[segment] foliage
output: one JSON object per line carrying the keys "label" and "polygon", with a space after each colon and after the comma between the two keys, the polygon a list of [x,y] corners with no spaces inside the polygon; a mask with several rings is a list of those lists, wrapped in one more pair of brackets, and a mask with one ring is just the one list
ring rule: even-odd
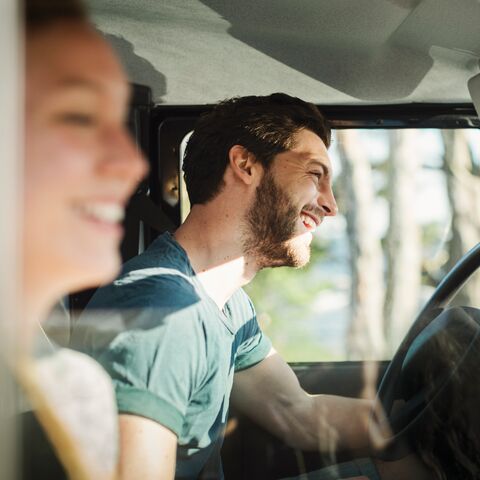
{"label": "foliage", "polygon": [[274,339],[274,346],[286,360],[307,361],[320,358],[325,359],[332,358],[335,354],[319,344],[312,335],[309,323],[313,315],[312,304],[318,293],[333,287],[331,281],[319,280],[315,274],[315,270],[319,268],[319,263],[327,256],[327,247],[318,241],[313,241],[311,252],[311,261],[307,266],[300,269],[294,269],[286,267],[266,269],[258,273],[255,278],[245,289],[252,299],[255,306],[260,324],[267,335]]}

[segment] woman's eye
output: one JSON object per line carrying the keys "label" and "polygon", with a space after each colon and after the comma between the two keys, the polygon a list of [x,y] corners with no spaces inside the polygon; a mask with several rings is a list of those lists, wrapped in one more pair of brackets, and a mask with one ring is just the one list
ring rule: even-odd
{"label": "woman's eye", "polygon": [[66,113],[60,116],[60,120],[65,123],[72,124],[78,126],[89,127],[95,125],[95,119],[93,115],[87,114],[72,112],[70,113]]}

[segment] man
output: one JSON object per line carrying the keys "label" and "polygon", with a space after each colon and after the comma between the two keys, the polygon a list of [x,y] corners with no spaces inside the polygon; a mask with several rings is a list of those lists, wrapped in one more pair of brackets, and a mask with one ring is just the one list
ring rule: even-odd
{"label": "man", "polygon": [[[183,165],[188,193],[192,207],[189,216],[173,235],[163,234],[141,255],[127,262],[119,279],[98,291],[80,321],[73,339],[106,367],[115,385],[120,415],[121,445],[121,475],[126,478],[197,478],[206,464],[216,464],[218,479],[222,476],[218,452],[230,402],[294,447],[313,450],[325,448],[334,439],[340,447],[368,447],[366,427],[370,409],[370,402],[324,395],[312,397],[302,390],[292,370],[276,352],[258,326],[253,306],[241,287],[251,281],[260,268],[283,266],[300,267],[308,262],[313,232],[326,217],[335,215],[337,211],[331,183],[332,172],[327,150],[330,143],[330,131],[325,120],[315,106],[284,94],[238,98],[221,103],[210,113],[200,119],[189,141]],[[369,472],[353,470],[351,477]],[[376,475],[374,465],[369,465],[373,479]],[[94,308],[100,312],[93,318]]]}

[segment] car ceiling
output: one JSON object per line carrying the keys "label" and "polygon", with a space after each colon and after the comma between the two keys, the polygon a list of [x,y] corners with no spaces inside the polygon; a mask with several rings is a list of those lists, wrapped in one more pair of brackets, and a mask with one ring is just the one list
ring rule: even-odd
{"label": "car ceiling", "polygon": [[93,21],[118,51],[132,81],[151,86],[155,102],[173,105],[191,105],[210,104],[235,95],[264,94],[282,91],[319,104],[392,104],[418,102],[470,102],[466,81],[479,72],[480,44],[480,0],[169,0],[91,0]]}

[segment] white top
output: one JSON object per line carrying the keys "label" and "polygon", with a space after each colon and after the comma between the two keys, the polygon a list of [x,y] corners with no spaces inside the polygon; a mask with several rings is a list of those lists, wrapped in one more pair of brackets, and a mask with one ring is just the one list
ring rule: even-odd
{"label": "white top", "polygon": [[83,461],[88,467],[88,471],[94,472],[103,478],[110,477],[116,468],[118,456],[118,421],[114,390],[109,376],[98,363],[86,355],[66,348],[61,348],[34,360],[37,387],[40,388],[46,401],[69,433],[77,446]]}

